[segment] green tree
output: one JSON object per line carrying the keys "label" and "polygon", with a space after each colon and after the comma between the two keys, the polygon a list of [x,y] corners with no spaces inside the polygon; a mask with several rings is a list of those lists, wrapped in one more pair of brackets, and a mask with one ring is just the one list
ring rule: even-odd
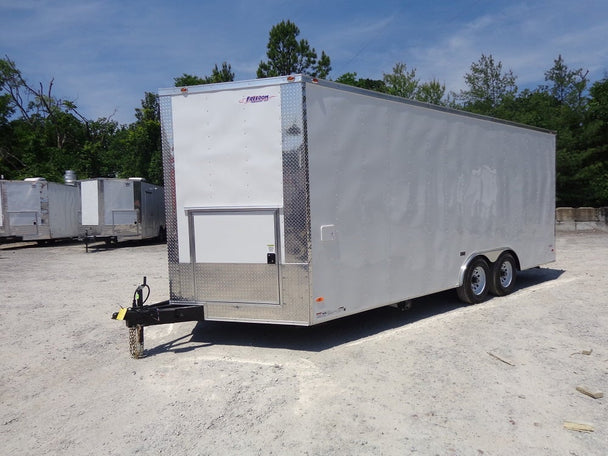
{"label": "green tree", "polygon": [[3,124],[19,109],[22,118],[29,118],[28,99],[24,99],[27,95],[23,93],[28,92],[26,88],[27,85],[20,72],[13,61],[8,56],[0,61],[0,85],[2,113],[4,119]]}
{"label": "green tree", "polygon": [[41,82],[37,88],[27,82],[14,62],[10,58],[0,59],[0,96],[2,100],[3,124],[3,132],[11,137],[3,137],[0,146],[0,157],[2,173],[7,172],[8,178],[21,178],[30,175],[39,175],[51,180],[61,180],[65,169],[72,168],[74,158],[89,134],[89,123],[79,112],[74,102],[57,98],[53,94],[54,79],[45,87]]}
{"label": "green tree", "polygon": [[349,72],[342,75],[335,80],[336,82],[378,92],[386,93],[387,89],[384,81],[380,80],[375,80],[367,78],[357,78],[357,72]]}
{"label": "green tree", "polygon": [[202,78],[194,75],[183,73],[182,76],[176,77],[174,79],[174,87],[181,87],[199,85],[207,83],[207,78]]}
{"label": "green tree", "polygon": [[353,86],[357,86],[357,73],[355,72],[347,72],[340,76],[335,80],[335,82],[347,85]]}
{"label": "green tree", "polygon": [[15,107],[12,102],[11,95],[6,90],[8,87],[6,78],[10,77],[10,69],[7,63],[4,59],[0,59],[0,127],[8,125],[10,119],[15,111]]}
{"label": "green tree", "polygon": [[182,76],[174,78],[174,83],[175,87],[180,87],[198,85],[233,81],[235,76],[231,69],[231,65],[224,61],[220,69],[216,63],[212,71],[211,76],[207,76],[201,77],[184,73]]}
{"label": "green tree", "polygon": [[107,118],[101,118],[95,121],[89,121],[89,135],[87,140],[78,152],[76,156],[77,159],[70,169],[75,170],[79,178],[114,177],[118,174],[120,167],[120,159],[113,152],[112,145],[116,137],[117,133],[120,129],[117,122]]}
{"label": "green tree", "polygon": [[316,77],[327,78],[331,69],[331,60],[323,51],[321,57],[318,61],[315,49],[311,47],[306,39],[297,40],[300,30],[295,24],[288,20],[282,21],[271,28],[267,48],[267,61],[261,61],[258,67],[257,78],[263,78],[301,73]]}
{"label": "green tree", "polygon": [[331,61],[329,56],[323,50],[321,56],[319,59],[314,68],[313,76],[323,79],[327,79],[331,70]]}
{"label": "green tree", "polygon": [[584,93],[587,87],[588,81],[587,77],[589,72],[580,68],[572,70],[566,65],[561,54],[554,61],[553,67],[545,72],[545,81],[551,82],[551,85],[547,87],[548,92],[561,104],[565,104],[576,109],[581,107],[584,103]]}
{"label": "green tree", "polygon": [[387,94],[413,99],[417,91],[419,84],[419,79],[416,78],[416,68],[408,71],[405,63],[400,62],[395,64],[392,73],[383,75],[383,81],[386,87]]}
{"label": "green tree", "polygon": [[212,70],[212,73],[208,80],[210,83],[214,83],[227,82],[234,81],[235,76],[231,69],[231,65],[224,61],[220,70],[216,64]]}
{"label": "green tree", "polygon": [[556,106],[554,98],[544,90],[537,89],[533,90],[525,89],[516,97],[508,98],[496,109],[496,116],[508,120],[528,125],[555,131],[558,130],[558,126],[555,112]]}
{"label": "green tree", "polygon": [[434,79],[429,82],[425,82],[419,85],[416,91],[415,95],[415,99],[419,101],[433,104],[438,105],[445,105],[448,103],[444,100],[446,89],[445,85]]}
{"label": "green tree", "polygon": [[357,73],[353,72],[345,73],[336,79],[336,82],[375,91],[417,100],[418,101],[440,105],[447,106],[450,101],[445,99],[445,85],[436,80],[428,82],[420,83],[416,77],[416,70],[414,69],[408,72],[404,63],[397,63],[393,68],[393,73],[384,75],[382,80],[378,80],[357,78]]}
{"label": "green tree", "polygon": [[162,162],[162,151],[160,121],[160,115],[158,95],[146,92],[140,108],[136,108],[136,122],[117,132],[116,136],[112,144],[112,154],[117,158],[118,170],[115,177],[127,178],[132,177],[142,177],[152,183],[162,185],[163,181]]}
{"label": "green tree", "polygon": [[597,173],[597,155],[585,140],[585,134],[590,130],[588,114],[588,100],[585,94],[587,86],[587,78],[588,72],[582,69],[571,70],[560,55],[553,62],[553,66],[545,72],[545,80],[550,84],[540,86],[537,90],[537,97],[542,97],[546,101],[543,106],[544,112],[539,114],[544,120],[545,126],[557,132],[557,181],[556,188],[558,204],[575,206],[595,204],[591,201],[597,201],[596,194],[597,180],[593,178]]}
{"label": "green tree", "polygon": [[608,206],[608,75],[601,80],[594,83],[589,90],[589,98],[583,118],[581,130],[577,135],[578,150],[571,151],[569,155],[571,162],[566,162],[570,167],[571,173],[567,175],[568,193],[564,195],[577,205],[600,206]]}
{"label": "green tree", "polygon": [[[140,108],[136,109],[136,122],[128,126],[119,127],[117,123],[109,118],[101,118],[96,121],[89,120],[80,114],[74,101],[58,99],[53,94],[53,80],[45,87],[35,88],[26,81],[12,60],[0,58],[0,173],[8,179],[20,179],[25,177],[38,176],[60,182],[66,169],[74,169],[80,178],[97,177],[122,177],[141,176],[154,183],[163,183],[158,96],[147,92]],[[227,77],[223,71],[230,68],[226,65],[221,69],[215,67],[214,78]]]}
{"label": "green tree", "polygon": [[494,115],[498,107],[506,100],[514,97],[518,90],[515,83],[516,77],[511,70],[503,71],[502,62],[495,62],[493,56],[482,54],[480,60],[471,64],[470,72],[465,75],[465,82],[467,89],[460,92],[458,98],[463,104],[463,108],[473,112],[489,115]]}

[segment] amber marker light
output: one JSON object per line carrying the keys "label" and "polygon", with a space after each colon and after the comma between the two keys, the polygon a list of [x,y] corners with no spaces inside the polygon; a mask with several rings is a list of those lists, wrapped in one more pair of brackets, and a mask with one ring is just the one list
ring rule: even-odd
{"label": "amber marker light", "polygon": [[322,297],[318,297],[314,300],[318,303],[320,303],[324,301],[324,298]]}

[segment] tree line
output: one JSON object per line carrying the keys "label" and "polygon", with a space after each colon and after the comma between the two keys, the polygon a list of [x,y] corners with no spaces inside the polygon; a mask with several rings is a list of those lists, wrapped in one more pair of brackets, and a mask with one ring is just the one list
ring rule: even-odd
{"label": "tree line", "polygon": [[[557,204],[564,206],[608,206],[608,74],[598,81],[590,82],[588,70],[568,66],[560,54],[544,74],[545,83],[534,89],[518,90],[516,75],[491,55],[482,54],[464,77],[464,89],[459,92],[447,92],[444,84],[437,80],[421,81],[415,68],[408,68],[405,62],[397,62],[389,73],[384,73],[382,79],[359,78],[354,71],[336,77],[337,82],[419,101],[467,111],[555,131],[557,135]],[[87,119],[79,110],[74,101],[57,98],[53,93],[54,81],[36,86],[26,80],[13,60],[7,56],[0,60],[0,175],[7,179],[41,176],[54,181],[61,181],[65,169],[74,169],[80,178],[140,176],[155,184],[163,184],[159,103],[157,94],[145,92],[139,108],[135,108],[135,122],[121,126],[109,116],[95,120]],[[320,57],[306,39],[299,39],[300,30],[292,21],[283,21],[270,29],[266,53],[267,60],[259,62],[257,78],[301,73],[329,80],[332,67],[330,57],[322,50]],[[236,78],[229,63],[213,66],[210,76],[198,76],[184,73],[173,80],[175,87],[232,81]]]}

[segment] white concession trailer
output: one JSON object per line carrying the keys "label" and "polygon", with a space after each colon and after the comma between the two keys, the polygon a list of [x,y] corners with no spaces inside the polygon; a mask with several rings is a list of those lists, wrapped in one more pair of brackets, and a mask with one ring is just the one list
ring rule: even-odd
{"label": "white concession trailer", "polygon": [[0,242],[13,241],[43,241],[61,239],[77,238],[79,233],[79,219],[80,199],[77,187],[48,181],[43,178],[29,178],[22,181],[10,180],[0,180]]}
{"label": "white concession trailer", "polygon": [[555,260],[555,135],[551,132],[298,75],[292,76],[159,90],[160,99],[166,196],[170,301],[144,306],[142,300],[114,315],[132,329],[154,324],[197,319],[301,325],[311,325],[454,288],[464,302],[481,303],[489,293],[502,296],[513,291],[517,271],[548,263]]}
{"label": "white concession trailer", "polygon": [[81,230],[80,237],[87,241],[103,240],[117,242],[125,240],[140,240],[164,237],[165,229],[164,193],[163,187],[148,183],[139,178],[122,179],[114,178],[95,178],[78,181],[81,197]]}

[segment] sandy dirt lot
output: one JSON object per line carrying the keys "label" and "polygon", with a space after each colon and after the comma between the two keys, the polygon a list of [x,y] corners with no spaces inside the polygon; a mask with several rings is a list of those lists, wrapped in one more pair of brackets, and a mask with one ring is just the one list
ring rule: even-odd
{"label": "sandy dirt lot", "polygon": [[[0,247],[0,453],[4,455],[400,455],[606,455],[608,450],[608,398],[594,399],[575,390],[578,385],[608,395],[608,233],[558,234],[558,262],[520,274],[516,293],[475,306],[462,306],[452,291],[418,299],[409,313],[386,307],[319,327],[303,328],[211,322],[187,323],[146,328],[146,358],[130,359],[125,324],[110,319],[111,313],[130,303],[134,289],[145,274],[152,289],[150,302],[168,299],[168,283],[165,245],[130,245],[86,253],[82,244],[62,244],[46,247],[17,244]],[[590,425],[594,432],[580,432],[564,428],[565,421]]]}

